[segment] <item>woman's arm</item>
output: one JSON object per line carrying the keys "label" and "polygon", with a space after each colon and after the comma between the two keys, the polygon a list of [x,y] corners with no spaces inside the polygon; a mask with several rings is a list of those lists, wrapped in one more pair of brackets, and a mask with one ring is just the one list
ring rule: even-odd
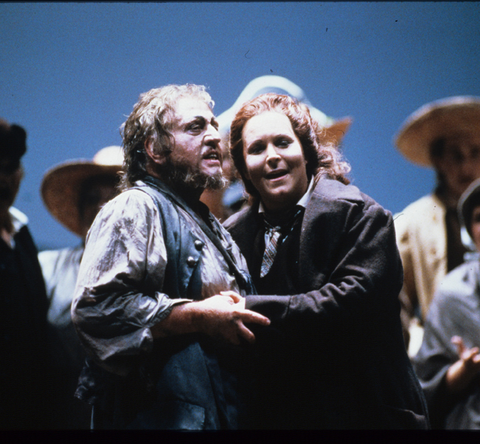
{"label": "woman's arm", "polygon": [[304,262],[309,261],[316,275],[305,276],[312,282],[318,282],[318,287],[313,287],[306,292],[287,296],[269,295],[247,296],[246,308],[259,312],[270,318],[273,325],[293,335],[303,334],[308,335],[311,329],[326,328],[330,332],[336,328],[340,329],[360,318],[372,318],[375,312],[379,323],[398,315],[399,304],[398,294],[402,285],[402,267],[396,244],[392,215],[375,203],[343,202],[337,206],[340,214],[336,214],[331,222],[312,224],[312,238],[308,238],[300,248],[306,249],[309,255]]}

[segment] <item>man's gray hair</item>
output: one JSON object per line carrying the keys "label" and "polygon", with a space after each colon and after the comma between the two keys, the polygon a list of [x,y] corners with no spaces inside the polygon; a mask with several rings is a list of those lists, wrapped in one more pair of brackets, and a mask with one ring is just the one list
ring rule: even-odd
{"label": "man's gray hair", "polygon": [[146,161],[145,142],[149,137],[153,139],[154,149],[158,152],[168,153],[172,151],[174,144],[170,131],[173,123],[175,105],[180,98],[187,97],[193,97],[205,102],[213,110],[214,102],[204,86],[191,84],[183,85],[168,85],[163,87],[152,89],[140,95],[138,102],[134,105],[133,110],[121,128],[121,133],[123,140],[124,159],[123,172],[120,185],[121,190],[132,186],[135,181],[142,178],[146,175]]}

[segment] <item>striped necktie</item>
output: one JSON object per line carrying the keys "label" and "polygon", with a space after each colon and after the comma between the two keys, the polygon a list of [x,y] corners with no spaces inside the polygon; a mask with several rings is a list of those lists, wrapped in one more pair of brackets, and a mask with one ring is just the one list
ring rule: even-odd
{"label": "striped necktie", "polygon": [[264,213],[265,235],[265,248],[260,273],[260,277],[263,278],[270,270],[273,264],[277,251],[280,237],[284,232],[285,236],[282,241],[286,239],[295,226],[295,222],[304,209],[300,206],[297,206],[292,210],[284,214],[280,220],[277,217],[276,226],[272,225],[267,219],[267,215]]}
{"label": "striped necktie", "polygon": [[260,276],[262,278],[268,273],[273,263],[277,250],[278,241],[281,234],[279,226],[275,227],[271,226],[267,226],[266,231],[266,238],[268,238],[268,241],[266,241],[266,244],[261,267]]}

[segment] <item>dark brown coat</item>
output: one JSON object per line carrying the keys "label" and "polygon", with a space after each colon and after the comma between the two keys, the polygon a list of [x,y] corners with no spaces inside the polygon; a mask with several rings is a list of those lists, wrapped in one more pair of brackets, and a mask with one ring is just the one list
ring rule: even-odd
{"label": "dark brown coat", "polygon": [[[258,428],[396,429],[427,428],[428,418],[424,397],[405,350],[400,321],[398,295],[402,285],[402,266],[396,246],[392,215],[353,186],[322,178],[317,185],[305,211],[295,251],[285,252],[293,263],[271,270],[277,274],[276,294],[247,296],[246,307],[269,317],[273,323],[267,328],[252,327],[257,335],[252,370],[252,404],[250,408]],[[263,239],[263,224],[256,205],[231,217],[225,224],[245,256],[256,285],[260,287],[257,268],[259,239]],[[291,281],[285,282],[284,276],[290,273],[288,266],[298,269],[297,288],[291,288]]]}

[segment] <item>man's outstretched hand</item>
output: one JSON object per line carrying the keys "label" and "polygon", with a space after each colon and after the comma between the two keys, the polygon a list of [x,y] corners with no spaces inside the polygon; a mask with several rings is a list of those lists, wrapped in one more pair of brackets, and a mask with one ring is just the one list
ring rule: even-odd
{"label": "man's outstretched hand", "polygon": [[175,306],[169,316],[151,329],[154,337],[163,337],[171,335],[199,332],[213,337],[220,338],[228,342],[239,345],[242,339],[252,343],[256,340],[252,331],[246,327],[244,323],[253,323],[266,326],[270,324],[270,320],[266,317],[253,311],[245,309],[245,298],[232,291],[226,291],[203,300],[190,302]]}

